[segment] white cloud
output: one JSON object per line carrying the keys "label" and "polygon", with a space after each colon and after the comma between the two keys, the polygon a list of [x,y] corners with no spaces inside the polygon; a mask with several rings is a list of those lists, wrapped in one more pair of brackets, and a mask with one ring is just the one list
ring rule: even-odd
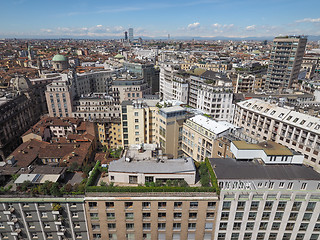
{"label": "white cloud", "polygon": [[96,27],[100,28],[101,27],[104,25],[97,25]]}
{"label": "white cloud", "polygon": [[247,25],[246,30],[251,31],[257,30],[256,29],[256,25],[250,25],[252,26],[248,26]]}
{"label": "white cloud", "polygon": [[212,25],[214,28],[220,28],[222,25],[218,23],[216,23]]}
{"label": "white cloud", "polygon": [[315,23],[319,23],[320,22],[320,18],[313,18],[315,19],[309,18],[305,18],[303,19],[295,21],[299,23],[306,22]]}
{"label": "white cloud", "polygon": [[199,27],[200,27],[200,23],[199,22],[195,22],[193,23],[188,25],[188,29],[195,29]]}

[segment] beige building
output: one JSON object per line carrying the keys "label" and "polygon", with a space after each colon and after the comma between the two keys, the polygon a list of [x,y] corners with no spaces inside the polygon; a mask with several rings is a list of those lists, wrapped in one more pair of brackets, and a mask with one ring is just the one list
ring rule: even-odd
{"label": "beige building", "polygon": [[111,121],[98,121],[96,124],[98,137],[99,141],[102,146],[105,146],[110,149],[114,149],[117,148],[122,147],[122,127],[120,118],[113,118],[109,120]]}
{"label": "beige building", "polygon": [[[216,151],[219,157],[223,157],[222,152],[225,152],[224,147],[222,143],[216,142],[217,139],[228,134],[230,127],[202,115],[197,115],[187,120],[183,126],[182,149],[185,155],[191,157],[197,161],[204,161],[205,158],[215,157],[215,153]],[[222,150],[220,151],[216,150],[218,149],[216,145]]]}
{"label": "beige building", "polygon": [[88,193],[85,202],[90,239],[115,239],[119,240],[134,239],[138,240],[145,239],[157,240],[174,239],[190,239],[188,240],[200,239],[209,240],[213,238],[216,211],[218,203],[218,196],[214,193],[192,193],[192,197],[189,193],[177,193],[99,193]]}
{"label": "beige building", "polygon": [[183,123],[190,115],[184,108],[179,106],[163,107],[158,103],[158,100],[137,100],[132,102],[126,101],[122,103],[122,120],[123,146],[126,147],[133,144],[150,143],[155,143],[159,145],[164,153],[172,155],[173,158],[181,157],[183,154],[181,150],[182,130]]}

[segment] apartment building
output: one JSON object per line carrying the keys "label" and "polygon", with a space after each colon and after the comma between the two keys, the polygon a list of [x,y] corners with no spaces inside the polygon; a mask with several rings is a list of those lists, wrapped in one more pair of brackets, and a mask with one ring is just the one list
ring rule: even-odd
{"label": "apartment building", "polygon": [[13,86],[4,91],[0,91],[0,161],[4,161],[7,156],[21,143],[20,136],[25,132],[34,124],[38,121],[42,113],[40,108],[41,103],[37,97],[35,93],[36,89],[32,86],[29,79],[21,76],[17,76],[17,77],[13,79]]}
{"label": "apartment building", "polygon": [[150,95],[152,92],[151,88],[148,84],[144,78],[138,77],[134,77],[130,75],[123,75],[123,76],[116,78],[112,83],[112,89],[113,95],[112,95],[115,100],[116,104],[120,104],[124,101],[127,101],[139,99],[143,98],[146,95]]}
{"label": "apartment building", "polygon": [[[122,63],[125,70],[130,72],[145,79],[145,80],[151,88],[152,90],[152,94],[159,92],[159,70],[155,68],[153,64],[148,62],[128,62],[126,61]],[[142,51],[144,50],[139,50]]]}
{"label": "apartment building", "polygon": [[[219,138],[228,134],[230,127],[222,124],[214,120],[202,115],[197,115],[193,117],[188,119],[183,125],[182,136],[182,147],[183,153],[187,156],[191,157],[197,161],[203,161],[207,157],[213,157],[215,152],[217,148],[217,143],[215,141]],[[222,145],[218,145],[222,150]],[[222,157],[222,154],[220,150],[220,157]]]}
{"label": "apartment building", "polygon": [[[45,93],[49,114],[49,116],[54,117],[63,117],[78,116],[77,114],[72,113],[75,107],[81,105],[81,98],[88,96],[93,93],[101,94],[106,95],[111,95],[111,79],[112,71],[91,72],[89,73],[77,74],[71,71],[67,74],[60,74],[60,79],[54,80],[49,84],[47,85],[47,89]],[[85,118],[89,116],[84,116],[85,112],[84,114],[79,113],[80,116]],[[86,101],[82,100],[82,105],[86,105]],[[81,111],[83,111],[83,108],[79,107],[77,108]],[[75,101],[76,98],[79,101]],[[85,114],[88,115],[89,113]]]}
{"label": "apartment building", "polygon": [[113,149],[118,148],[123,146],[122,143],[122,131],[121,118],[111,118],[110,121],[100,121],[96,122],[97,132],[99,141],[102,146],[106,146],[109,148]]}
{"label": "apartment building", "polygon": [[158,131],[156,131],[157,137],[156,135],[156,140],[158,140],[159,145],[163,152],[171,155],[175,158],[181,157],[183,156],[182,145],[182,133],[183,125],[186,120],[192,116],[192,114],[186,111],[186,109],[180,106],[172,106],[170,107],[166,107],[160,108],[156,114],[156,128],[158,125]]}
{"label": "apartment building", "polygon": [[217,120],[223,120],[231,122],[233,117],[233,93],[232,80],[228,78],[220,73],[215,72],[211,71],[206,71],[199,75],[195,75],[191,74],[189,80],[190,84],[189,97],[189,102],[188,104],[192,107],[202,110],[206,113],[210,115]]}
{"label": "apartment building", "polygon": [[85,120],[95,121],[98,120],[107,120],[111,118],[116,118],[120,117],[120,105],[116,104],[112,97],[105,93],[90,93],[92,94],[84,95],[78,99],[78,97],[73,100],[73,107],[72,116],[82,118]]}
{"label": "apartment building", "polygon": [[307,37],[303,36],[284,36],[282,37],[276,37],[273,41],[269,65],[268,68],[266,83],[266,88],[272,91],[283,90],[290,87],[295,83],[297,83],[301,65],[303,58],[307,41]]}
{"label": "apartment building", "polygon": [[161,64],[160,69],[160,98],[165,101],[168,100],[177,100],[182,102],[186,104],[188,103],[188,98],[189,86],[188,81],[189,75],[187,74],[183,74],[177,70],[174,69],[174,66],[167,64]]}
{"label": "apartment building", "polygon": [[30,239],[43,240],[50,239],[54,240],[75,239],[87,240],[91,239],[88,233],[88,230],[83,196],[62,198],[44,197],[40,198],[32,197],[25,197],[3,196],[0,200],[0,235],[1,239],[15,240],[18,239]]}
{"label": "apartment building", "polygon": [[320,205],[319,201],[320,197],[320,175],[309,167],[302,165],[272,165],[258,161],[238,161],[234,159],[210,159],[210,162],[216,175],[220,189],[220,201],[217,212],[216,225],[213,239],[222,240],[230,239],[234,240],[238,239],[247,240],[297,240],[308,239],[315,240],[319,239],[320,227]]}
{"label": "apartment building", "polygon": [[255,75],[248,74],[250,75],[244,74],[238,74],[235,86],[235,93],[243,93],[254,92],[255,86]]}
{"label": "apartment building", "polygon": [[156,113],[158,110],[157,104],[158,100],[136,100],[134,101],[126,101],[122,102],[121,107],[121,121],[123,138],[122,140],[124,148],[129,146],[129,145],[145,143],[157,143],[157,136]]}
{"label": "apartment building", "polygon": [[310,116],[305,114],[294,111],[286,107],[279,107],[278,105],[269,103],[258,99],[251,99],[237,103],[234,120],[234,124],[238,126],[243,126],[245,133],[258,141],[272,140],[298,152],[304,155],[304,163],[312,167],[319,172],[320,170],[320,159],[319,155],[320,145],[319,137],[320,133],[320,123],[319,118]]}
{"label": "apartment building", "polygon": [[154,240],[177,239],[201,239],[208,240],[213,238],[216,210],[218,206],[218,196],[214,193],[186,193],[133,193],[122,193],[88,193],[86,197],[86,207],[90,239],[115,239],[119,240],[132,239],[150,239]]}
{"label": "apartment building", "polygon": [[122,103],[122,122],[123,144],[124,147],[128,147],[129,145],[133,145],[145,143],[157,143],[163,152],[170,155],[175,158],[181,157],[183,154],[181,147],[182,147],[182,127],[185,120],[192,115],[184,108],[180,106],[163,106],[156,100],[151,100],[143,99],[145,100],[126,101]]}

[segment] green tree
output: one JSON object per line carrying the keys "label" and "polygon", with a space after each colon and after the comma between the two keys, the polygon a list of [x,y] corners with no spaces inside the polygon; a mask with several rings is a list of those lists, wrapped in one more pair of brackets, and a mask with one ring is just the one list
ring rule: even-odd
{"label": "green tree", "polygon": [[60,191],[59,183],[55,182],[57,183],[53,183],[51,186],[50,191],[51,195],[56,196],[60,196],[62,195]]}

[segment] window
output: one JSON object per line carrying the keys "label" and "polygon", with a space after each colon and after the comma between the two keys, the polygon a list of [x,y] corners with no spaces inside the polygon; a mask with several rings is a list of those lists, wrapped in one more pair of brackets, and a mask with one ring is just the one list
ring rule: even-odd
{"label": "window", "polygon": [[110,208],[114,208],[114,202],[106,202],[105,204],[107,209]]}
{"label": "window", "polygon": [[270,212],[263,212],[262,216],[262,220],[269,220],[270,216]]}
{"label": "window", "polygon": [[90,213],[90,218],[93,219],[99,219],[98,214],[99,213]]}
{"label": "window", "polygon": [[193,212],[192,212],[190,213],[189,214],[189,219],[196,219],[197,217],[197,213]]}
{"label": "window", "polygon": [[48,217],[47,212],[41,212],[42,219],[43,218],[47,218]]}
{"label": "window", "polygon": [[145,178],[145,182],[154,182],[154,177],[152,176],[146,176]]}
{"label": "window", "polygon": [[181,228],[181,223],[173,223],[173,230],[180,230]]}
{"label": "window", "polygon": [[303,221],[310,221],[311,217],[312,217],[312,213],[305,213],[303,217]]}
{"label": "window", "polygon": [[174,202],[174,208],[177,209],[181,209],[182,207],[182,202]]}
{"label": "window", "polygon": [[222,230],[226,230],[227,228],[227,222],[223,222],[221,223],[220,224],[219,229]]}
{"label": "window", "polygon": [[222,212],[221,215],[221,220],[228,220],[229,216],[229,212]]}
{"label": "window", "polygon": [[126,228],[127,230],[131,230],[134,229],[134,223],[126,223]]}
{"label": "window", "polygon": [[191,209],[195,209],[198,208],[198,202],[190,202],[190,207]]}
{"label": "window", "polygon": [[[225,240],[226,234],[224,233],[218,233],[218,240]],[[210,233],[205,233],[205,236],[208,235],[206,239],[205,237],[204,239],[209,240],[211,240],[211,236]]]}
{"label": "window", "polygon": [[96,239],[101,239],[101,234],[93,234],[93,238]]}
{"label": "window", "polygon": [[174,219],[180,219],[182,217],[182,213],[181,212],[177,212],[175,213],[174,214]]}
{"label": "window", "polygon": [[97,206],[97,202],[89,202],[89,208],[96,208]]}
{"label": "window", "polygon": [[205,230],[212,230],[213,226],[213,223],[212,222],[210,223],[205,223]]}
{"label": "window", "polygon": [[299,229],[299,231],[306,231],[308,227],[308,223],[301,223]]}
{"label": "window", "polygon": [[318,240],[319,236],[319,234],[312,234],[310,238],[310,240]]}
{"label": "window", "polygon": [[142,213],[142,218],[145,219],[149,219],[151,217],[151,213]]}
{"label": "window", "polygon": [[108,223],[108,229],[115,229],[116,227],[116,223]]}
{"label": "window", "polygon": [[257,210],[259,206],[259,202],[257,201],[252,201],[251,206],[251,210]]}
{"label": "window", "polygon": [[215,209],[216,203],[217,202],[208,202],[208,208],[213,209]]}
{"label": "window", "polygon": [[231,240],[238,240],[239,238],[239,233],[232,233],[231,238]]}
{"label": "window", "polygon": [[293,223],[287,223],[286,228],[286,230],[293,230],[295,224]]}
{"label": "window", "polygon": [[223,204],[222,209],[225,210],[230,210],[231,202],[229,201],[224,201]]}
{"label": "window", "polygon": [[139,121],[139,119],[135,119],[135,123],[138,123]]}
{"label": "window", "polygon": [[159,212],[158,214],[158,218],[166,218],[166,213],[164,212]]}
{"label": "window", "polygon": [[235,222],[233,226],[233,230],[240,230],[241,226],[241,222]]}
{"label": "window", "polygon": [[138,181],[138,177],[137,176],[129,175],[129,183],[136,184]]}
{"label": "window", "polygon": [[165,230],[166,226],[166,223],[158,223],[158,230]]}
{"label": "window", "polygon": [[305,190],[307,186],[307,183],[302,183],[301,188],[301,190]]}
{"label": "window", "polygon": [[132,209],[133,207],[133,202],[125,202],[125,209]]}
{"label": "window", "polygon": [[108,234],[110,240],[114,240],[112,239],[116,240],[117,239],[117,235],[114,233],[109,234],[111,233]]}
{"label": "window", "polygon": [[128,219],[133,219],[134,218],[134,214],[132,213],[125,213],[125,218]]}
{"label": "window", "polygon": [[272,224],[272,228],[270,229],[275,230],[279,230],[280,226],[280,222],[275,222]]}
{"label": "window", "polygon": [[266,201],[265,206],[264,210],[265,208],[265,210],[268,209],[270,210],[272,208],[273,202],[271,201]]}
{"label": "window", "polygon": [[292,211],[299,211],[301,206],[301,202],[294,202],[293,204]]}
{"label": "window", "polygon": [[256,218],[257,213],[255,212],[249,212],[248,216],[248,220],[255,220]]}
{"label": "window", "polygon": [[134,116],[139,116],[139,113],[138,112],[134,112]]}
{"label": "window", "polygon": [[149,223],[143,223],[143,230],[150,230],[151,228],[151,224]]}
{"label": "window", "polygon": [[306,211],[313,211],[315,207],[316,203],[317,202],[309,202],[307,206]]}
{"label": "window", "polygon": [[32,233],[32,238],[38,238],[38,237],[37,233]]}
{"label": "window", "polygon": [[78,213],[76,212],[72,212],[72,217],[77,218],[78,217]]}
{"label": "window", "polygon": [[286,202],[284,201],[280,201],[278,205],[277,210],[284,210],[286,206]]}
{"label": "window", "polygon": [[188,223],[188,229],[191,230],[195,230],[196,228],[196,223]]}
{"label": "window", "polygon": [[142,202],[142,208],[145,209],[150,209],[151,205],[151,203],[149,202]]}
{"label": "window", "polygon": [[206,214],[206,218],[211,219],[215,218],[214,217],[214,212],[207,212]]}
{"label": "window", "polygon": [[97,231],[100,230],[100,225],[98,224],[92,224],[92,229],[93,231]]}
{"label": "window", "polygon": [[32,216],[33,215],[29,212],[26,212],[25,214],[27,218],[31,218]]}
{"label": "window", "polygon": [[166,202],[158,202],[158,208],[161,209],[166,208]]}
{"label": "window", "polygon": [[245,201],[239,201],[237,207],[238,210],[243,210],[245,206]]}
{"label": "window", "polygon": [[275,215],[274,220],[280,220],[281,221],[283,216],[283,212],[276,212]]}

